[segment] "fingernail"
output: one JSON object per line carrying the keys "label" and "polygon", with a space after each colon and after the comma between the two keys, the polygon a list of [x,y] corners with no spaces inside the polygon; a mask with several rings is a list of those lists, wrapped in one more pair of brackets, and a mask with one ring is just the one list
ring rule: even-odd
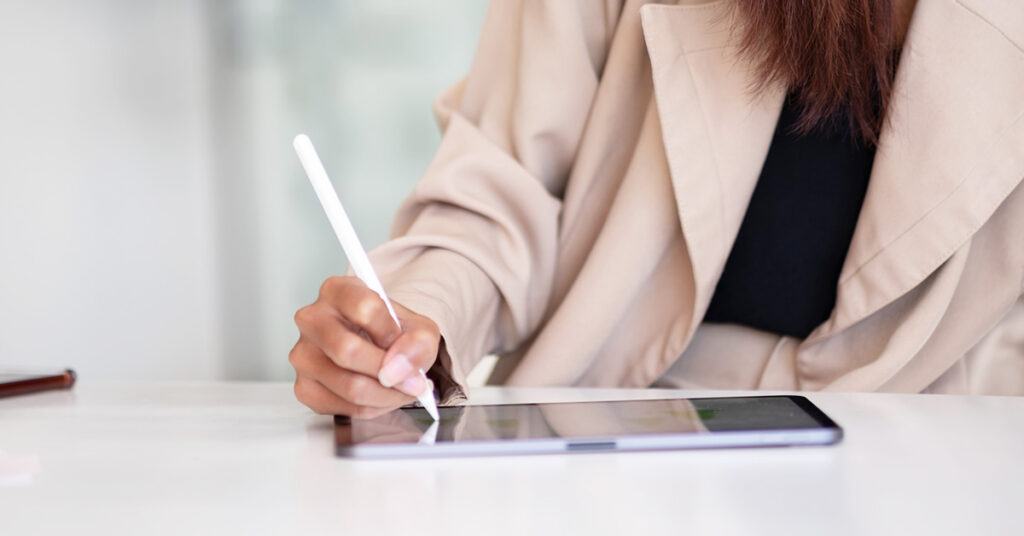
{"label": "fingernail", "polygon": [[412,396],[418,396],[424,392],[426,387],[426,383],[424,379],[421,375],[417,374],[417,375],[412,376],[403,381],[399,387],[400,390]]}
{"label": "fingernail", "polygon": [[404,355],[398,354],[383,366],[379,373],[378,379],[384,387],[391,387],[400,382],[411,375],[414,370],[408,359]]}

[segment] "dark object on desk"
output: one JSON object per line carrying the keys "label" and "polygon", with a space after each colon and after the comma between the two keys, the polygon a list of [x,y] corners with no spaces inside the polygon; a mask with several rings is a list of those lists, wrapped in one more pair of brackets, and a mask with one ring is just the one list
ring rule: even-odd
{"label": "dark object on desk", "polygon": [[441,421],[435,421],[421,408],[405,408],[368,420],[335,417],[336,452],[339,456],[361,458],[504,455],[579,452],[831,445],[842,439],[842,429],[811,402],[802,396],[744,396],[740,397],[646,400],[568,403],[452,406],[440,408]]}
{"label": "dark object on desk", "polygon": [[0,398],[22,394],[55,389],[70,389],[76,381],[76,373],[71,369],[67,369],[60,373],[54,374],[0,373]]}

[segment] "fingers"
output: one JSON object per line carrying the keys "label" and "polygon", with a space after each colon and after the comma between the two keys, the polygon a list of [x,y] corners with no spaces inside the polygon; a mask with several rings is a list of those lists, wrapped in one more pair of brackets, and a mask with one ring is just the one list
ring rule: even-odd
{"label": "fingers", "polygon": [[333,309],[322,302],[318,301],[297,311],[295,321],[302,337],[317,347],[338,367],[370,376],[375,378],[385,355],[385,351],[356,333],[342,321]]}
{"label": "fingers", "polygon": [[309,378],[298,376],[294,385],[294,392],[297,399],[302,403],[317,413],[324,414],[340,414],[363,419],[373,418],[388,412],[392,408],[377,408],[365,406],[359,406],[343,399],[318,382]]}
{"label": "fingers", "polygon": [[402,320],[404,331],[388,349],[378,375],[381,385],[392,386],[406,393],[418,396],[428,388],[428,383],[419,371],[429,369],[436,359],[440,340],[440,333],[435,323],[427,318],[413,313],[402,307],[399,315]]}
{"label": "fingers", "polygon": [[298,376],[314,380],[346,402],[355,406],[375,408],[391,409],[413,402],[413,397],[395,390],[383,387],[375,376],[369,376],[340,368],[316,346],[304,339],[300,339],[288,357]]}
{"label": "fingers", "polygon": [[366,332],[377,346],[384,348],[389,347],[400,334],[401,330],[389,313],[386,304],[377,293],[365,286],[358,278],[334,276],[327,279],[321,287],[319,301],[330,305],[347,321]]}
{"label": "fingers", "polygon": [[438,327],[433,321],[394,303],[402,327],[395,323],[381,297],[353,277],[331,277],[322,285],[318,299],[312,304],[298,310],[294,317],[301,336],[288,357],[297,373],[296,396],[305,404],[320,413],[333,413],[361,417],[396,408],[412,401],[411,396],[421,395],[430,385],[420,371],[429,369],[436,359],[440,338]]}

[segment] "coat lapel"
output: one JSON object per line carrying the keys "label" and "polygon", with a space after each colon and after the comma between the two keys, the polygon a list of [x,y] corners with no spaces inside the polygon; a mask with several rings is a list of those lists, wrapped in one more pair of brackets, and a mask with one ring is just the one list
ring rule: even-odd
{"label": "coat lapel", "polygon": [[756,98],[752,98],[753,76],[748,64],[737,59],[737,36],[732,34],[727,5],[718,3],[697,5],[647,5],[641,8],[642,27],[651,63],[655,97],[671,179],[681,225],[693,267],[695,290],[693,322],[689,328],[691,333],[703,316],[737,234],[769,147],[785,94],[784,88],[771,88]]}
{"label": "coat lapel", "polygon": [[830,319],[813,333],[804,344],[811,344],[840,331],[875,312],[917,286],[965,244],[1024,177],[1024,31],[1024,19],[1013,2],[928,0],[917,3],[901,59],[886,125],[882,133],[866,197],[839,282],[836,307]]}

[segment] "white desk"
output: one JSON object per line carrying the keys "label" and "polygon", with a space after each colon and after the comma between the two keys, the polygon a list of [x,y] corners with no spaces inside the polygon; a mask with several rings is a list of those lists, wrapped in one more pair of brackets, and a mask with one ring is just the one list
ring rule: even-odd
{"label": "white desk", "polygon": [[[183,534],[444,534],[766,534],[1024,534],[1024,398],[1002,398],[814,393],[808,396],[847,430],[845,441],[837,447],[813,448],[566,455],[395,461],[353,461],[333,457],[331,419],[313,415],[293,400],[290,385],[281,383],[99,383],[83,381],[71,392],[53,392],[0,400],[0,533],[7,535],[68,533]],[[500,389],[484,388],[472,393],[478,403],[658,397],[685,393],[664,391]]]}

